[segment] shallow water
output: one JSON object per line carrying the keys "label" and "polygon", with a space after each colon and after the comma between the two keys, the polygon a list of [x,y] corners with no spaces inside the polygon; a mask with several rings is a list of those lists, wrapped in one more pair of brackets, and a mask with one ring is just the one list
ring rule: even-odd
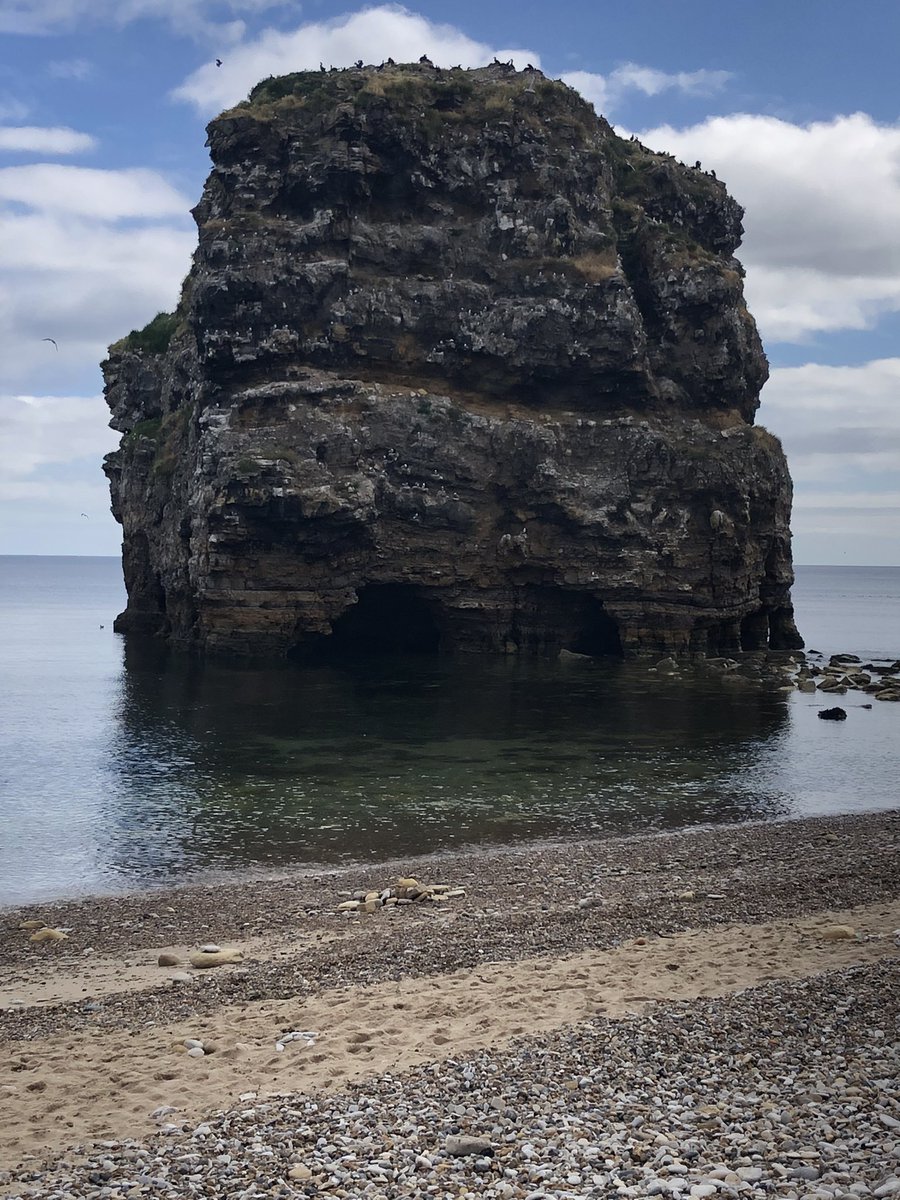
{"label": "shallow water", "polygon": [[[851,707],[869,698],[845,697],[850,719],[839,725],[817,720],[818,697],[783,693],[697,673],[676,682],[617,661],[594,667],[493,659],[400,657],[313,668],[206,664],[112,634],[112,619],[124,602],[116,559],[0,559],[0,652],[6,681],[0,699],[0,904],[149,885],[195,873],[303,862],[377,858],[468,843],[582,835],[892,807],[898,803],[895,779],[900,706]],[[798,571],[797,618],[811,645],[881,656],[899,656],[900,569],[809,568]]]}

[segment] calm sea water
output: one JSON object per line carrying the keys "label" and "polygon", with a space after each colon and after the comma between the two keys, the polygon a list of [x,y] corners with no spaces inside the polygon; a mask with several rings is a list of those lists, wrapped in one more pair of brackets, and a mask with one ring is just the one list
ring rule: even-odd
{"label": "calm sea water", "polygon": [[[112,620],[125,603],[119,562],[115,559],[5,557],[0,567],[0,904],[150,886],[189,875],[391,856],[469,843],[600,834],[709,823],[896,807],[900,706],[856,707],[868,697],[845,697],[849,720],[839,725],[817,720],[818,697],[698,678],[673,683],[628,663],[588,669],[501,660],[409,658],[310,668],[203,664],[145,644],[128,643],[112,632]],[[813,649],[854,651],[864,657],[900,657],[900,568],[812,568],[800,568],[794,594],[800,628]]]}

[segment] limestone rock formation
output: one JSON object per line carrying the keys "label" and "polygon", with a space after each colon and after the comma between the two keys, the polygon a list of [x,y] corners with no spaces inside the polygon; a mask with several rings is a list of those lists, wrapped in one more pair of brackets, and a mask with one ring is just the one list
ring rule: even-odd
{"label": "limestone rock formation", "polygon": [[114,345],[104,366],[107,398],[123,442],[106,461],[115,514],[123,525],[128,606],[116,627],[162,634],[179,644],[226,652],[276,654],[376,647],[554,653],[712,652],[800,646],[790,603],[790,479],[779,443],[752,422],[768,366],[745,303],[738,261],[742,211],[715,178],[619,137],[577,94],[558,82],[500,65],[471,71],[390,65],[269,79],[208,126],[213,168],[195,211],[200,240],[178,310]]}

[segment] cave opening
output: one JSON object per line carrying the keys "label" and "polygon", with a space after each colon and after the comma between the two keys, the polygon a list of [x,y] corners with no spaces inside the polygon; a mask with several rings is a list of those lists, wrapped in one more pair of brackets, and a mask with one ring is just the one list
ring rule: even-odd
{"label": "cave opening", "polygon": [[327,652],[336,656],[387,653],[435,653],[440,649],[441,637],[432,608],[415,585],[397,584],[370,584],[359,589],[357,602],[333,623],[332,634],[327,640]]}
{"label": "cave opening", "polygon": [[605,609],[601,601],[590,598],[582,609],[575,635],[566,648],[576,653],[597,657],[623,657],[623,649],[618,625],[616,621]]}
{"label": "cave opening", "polygon": [[762,650],[767,648],[769,644],[769,622],[768,613],[764,610],[759,610],[745,616],[741,621],[740,632],[740,647],[742,651],[749,652]]}
{"label": "cave opening", "polygon": [[745,649],[742,642],[742,631],[736,620],[730,619],[711,623],[705,627],[698,627],[692,641],[692,647],[700,652],[717,656],[730,654],[740,649]]}

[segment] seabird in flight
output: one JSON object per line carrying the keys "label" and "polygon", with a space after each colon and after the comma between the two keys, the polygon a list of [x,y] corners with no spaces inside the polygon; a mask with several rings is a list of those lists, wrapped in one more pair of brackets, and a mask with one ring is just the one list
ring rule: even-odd
{"label": "seabird in flight", "polygon": [[58,352],[58,346],[56,342],[53,338],[46,337],[41,339],[42,341],[51,342]]}
{"label": "seabird in flight", "polygon": [[223,64],[222,65],[222,60],[216,57],[215,64],[217,67],[221,67]]}

